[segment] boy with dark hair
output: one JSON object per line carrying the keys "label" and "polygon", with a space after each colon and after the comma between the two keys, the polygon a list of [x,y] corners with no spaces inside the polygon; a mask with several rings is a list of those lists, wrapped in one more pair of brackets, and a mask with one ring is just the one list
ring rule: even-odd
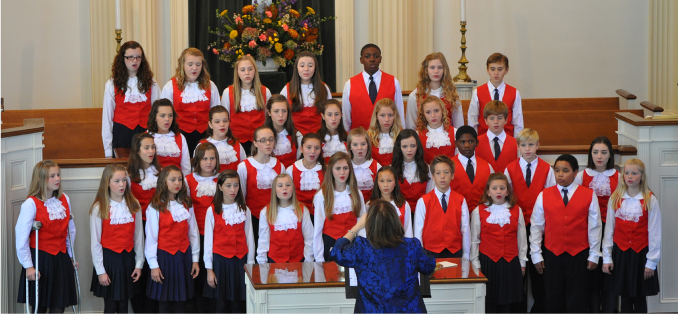
{"label": "boy with dark hair", "polygon": [[494,171],[491,165],[486,161],[474,153],[478,144],[478,140],[476,130],[469,126],[462,126],[457,131],[455,137],[455,143],[459,152],[456,156],[452,159],[456,165],[454,173],[454,177],[451,183],[451,189],[463,195],[468,205],[475,208],[478,204],[481,196],[484,192],[487,180]]}

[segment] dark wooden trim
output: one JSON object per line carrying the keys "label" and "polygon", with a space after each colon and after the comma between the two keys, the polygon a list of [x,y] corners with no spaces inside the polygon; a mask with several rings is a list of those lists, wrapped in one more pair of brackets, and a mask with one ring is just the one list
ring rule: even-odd
{"label": "dark wooden trim", "polygon": [[[537,153],[541,155],[570,154],[588,154],[589,145],[561,145],[559,146],[540,146]],[[633,146],[627,146],[613,145],[614,154],[619,155],[637,155],[637,149]]]}
{"label": "dark wooden trim", "polygon": [[623,121],[635,126],[673,126],[678,125],[678,119],[646,119],[633,114],[628,112],[615,112],[615,118],[619,120]]}
{"label": "dark wooden trim", "polygon": [[81,168],[100,167],[104,167],[110,164],[120,164],[127,165],[128,159],[126,158],[91,158],[89,159],[54,159],[53,161],[57,163],[60,168]]}
{"label": "dark wooden trim", "polygon": [[665,111],[664,110],[663,108],[652,103],[648,101],[644,101],[639,104],[642,106],[642,107],[656,113]]}
{"label": "dark wooden trim", "polygon": [[623,89],[619,89],[615,91],[618,95],[628,100],[634,99],[638,98],[635,95]]}
{"label": "dark wooden trim", "polygon": [[[305,283],[283,284],[267,284],[253,285],[255,290],[289,289],[300,288],[325,288],[344,287],[346,283],[342,282],[329,282],[324,283]],[[478,283],[486,283],[489,281],[485,276],[480,278],[470,278],[448,279],[431,279],[430,281],[432,285],[437,284],[455,284]],[[246,274],[249,276],[249,273]]]}
{"label": "dark wooden trim", "polygon": [[[30,128],[15,130],[11,130],[7,132],[5,131],[1,131],[0,133],[0,137],[3,138],[35,133],[42,132],[44,133],[45,128],[42,126],[39,127]],[[14,129],[16,128],[12,128],[10,129]]]}

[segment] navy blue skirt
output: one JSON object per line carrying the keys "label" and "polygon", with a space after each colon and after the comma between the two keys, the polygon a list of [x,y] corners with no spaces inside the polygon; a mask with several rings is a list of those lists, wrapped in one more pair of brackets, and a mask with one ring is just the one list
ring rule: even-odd
{"label": "navy blue skirt", "polygon": [[192,255],[191,246],[189,245],[185,253],[178,251],[173,255],[161,249],[157,249],[157,259],[160,270],[163,276],[162,283],[154,282],[149,273],[146,294],[149,299],[165,302],[166,301],[185,301],[194,297],[194,286],[191,274],[192,264]]}
{"label": "navy blue skirt", "polygon": [[130,299],[136,294],[135,288],[139,288],[134,284],[132,276],[135,268],[135,251],[128,252],[124,249],[121,253],[117,253],[107,248],[103,248],[103,262],[105,270],[111,282],[109,286],[102,286],[99,282],[95,267],[93,269],[92,280],[90,289],[94,295],[108,300],[123,301]]}
{"label": "navy blue skirt", "polygon": [[522,271],[518,256],[514,257],[509,263],[502,257],[496,262],[484,254],[479,252],[479,257],[482,273],[487,277],[488,281],[486,288],[486,303],[502,305],[510,304],[522,301],[523,286]]}
{"label": "navy blue skirt", "polygon": [[[77,292],[73,265],[68,254],[59,252],[55,256],[41,250],[39,252],[39,264],[38,264],[40,276],[39,281],[39,307],[56,308],[66,308],[72,305],[77,305]],[[18,297],[17,303],[26,303],[25,299],[26,291],[25,285],[26,275],[26,270],[22,267],[19,283]],[[29,305],[35,306],[35,281],[29,281]],[[35,266],[35,249],[31,248],[32,260]]]}
{"label": "navy blue skirt", "polygon": [[337,240],[328,235],[323,233],[322,238],[324,246],[324,256],[325,262],[329,262],[333,261],[333,260],[330,253],[332,248],[335,244]]}
{"label": "navy blue skirt", "polygon": [[211,288],[206,280],[203,291],[203,296],[207,298],[216,298],[220,300],[237,301],[246,301],[245,269],[243,268],[247,261],[247,254],[242,259],[235,256],[231,258],[227,258],[215,253],[213,256],[213,270],[215,274],[217,282],[217,288]]}
{"label": "navy blue skirt", "polygon": [[659,294],[658,268],[652,277],[648,279],[644,279],[644,272],[647,259],[648,247],[643,248],[638,254],[632,249],[623,251],[614,243],[612,255],[614,266],[611,276],[605,277],[605,286],[608,290],[613,291],[618,295],[633,297],[653,296]]}

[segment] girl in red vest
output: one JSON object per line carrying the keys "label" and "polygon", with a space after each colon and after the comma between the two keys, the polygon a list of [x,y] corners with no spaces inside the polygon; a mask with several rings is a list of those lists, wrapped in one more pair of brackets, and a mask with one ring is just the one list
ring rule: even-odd
{"label": "girl in red vest", "polygon": [[270,97],[266,105],[266,119],[264,125],[268,127],[276,132],[276,143],[272,153],[285,167],[291,166],[298,158],[300,153],[299,148],[302,134],[295,129],[295,124],[292,119],[292,114],[290,110],[286,99],[281,95],[276,94]]}
{"label": "girl in red vest", "polygon": [[[612,193],[617,187],[619,182],[620,176],[619,172],[614,168],[614,152],[610,141],[606,136],[598,137],[593,140],[589,149],[588,157],[587,168],[577,174],[575,179],[575,183],[589,188],[596,194],[598,201],[602,223],[602,230],[605,230],[607,219],[607,215],[608,201]],[[599,260],[597,268],[593,271],[589,282],[591,294],[590,311],[595,312],[600,310],[602,303],[603,312],[609,313],[613,311],[616,305],[616,300],[613,291],[604,289],[604,278],[602,270],[602,256]]]}
{"label": "girl in red vest", "polygon": [[401,125],[404,125],[404,108],[400,83],[394,76],[384,72],[379,69],[382,59],[381,50],[377,45],[369,43],[361,48],[360,57],[360,63],[364,66],[364,71],[350,78],[344,85],[342,101],[344,112],[344,122],[346,130],[350,130],[358,127],[369,128],[369,117],[372,115],[376,101],[385,98],[390,98],[396,103],[401,121]]}
{"label": "girl in red vest", "polygon": [[234,137],[230,128],[230,119],[228,111],[222,106],[215,106],[209,110],[209,120],[207,132],[209,137],[200,141],[199,144],[205,143],[209,142],[216,146],[219,157],[220,170],[222,171],[227,169],[236,170],[238,163],[244,160],[247,156],[242,146]]}
{"label": "girl in red vest", "polygon": [[254,58],[248,55],[244,55],[237,60],[234,66],[233,85],[226,88],[223,92],[221,100],[221,105],[229,111],[232,123],[231,127],[233,134],[241,143],[249,155],[252,144],[252,130],[263,125],[265,121],[265,105],[267,101],[271,96],[271,92],[266,87],[261,84]]}
{"label": "girl in red vest", "polygon": [[216,299],[216,313],[226,313],[229,309],[233,313],[244,313],[246,296],[244,264],[255,264],[255,247],[251,212],[247,207],[241,189],[241,183],[238,174],[232,170],[226,170],[218,175],[217,185],[219,192],[215,194],[212,206],[207,209],[205,221],[204,254],[203,258],[207,272],[207,281],[202,294],[208,298]]}
{"label": "girl in red vest", "polygon": [[435,258],[457,258],[469,259],[470,244],[469,231],[469,213],[467,203],[463,196],[451,189],[450,182],[454,176],[455,164],[449,157],[442,155],[435,157],[430,166],[434,184],[434,188],[417,201],[414,218],[414,236],[421,241],[422,245]]}
{"label": "girl in red vest", "polygon": [[401,120],[394,102],[390,99],[387,98],[377,101],[370,125],[368,132],[369,140],[374,149],[371,154],[371,157],[376,160],[382,165],[390,165],[392,160],[393,146],[396,137],[402,129]]}
{"label": "girl in red vest", "polygon": [[601,223],[597,198],[593,191],[574,182],[578,169],[577,158],[568,154],[563,154],[556,159],[554,169],[557,185],[544,189],[537,198],[531,215],[530,246],[532,260],[538,273],[543,274],[546,313],[558,312],[563,313],[577,312],[584,313],[589,311],[589,285],[590,271],[595,269],[601,255],[600,251]]}
{"label": "girl in red vest", "polygon": [[[127,166],[128,181],[130,184],[130,191],[140,205],[140,210],[144,232],[146,221],[146,210],[156,190],[158,174],[161,168],[159,163],[153,136],[147,133],[139,133],[134,136],[132,141],[131,152]],[[135,296],[131,298],[132,309],[138,313],[147,312],[157,312],[157,302],[147,298],[145,292],[146,290],[147,278],[150,274],[150,269],[147,261],[144,261],[143,270],[139,279],[135,284]]]}
{"label": "girl in red vest", "polygon": [[322,149],[326,165],[330,158],[334,153],[339,152],[348,153],[346,144],[347,138],[347,132],[344,127],[342,115],[342,107],[338,100],[330,99],[322,103],[323,111],[321,115],[323,122],[317,133],[323,140]]}
{"label": "girl in red vest", "polygon": [[294,184],[297,200],[306,206],[310,214],[311,222],[314,222],[314,212],[313,197],[319,189],[324,177],[325,167],[324,160],[321,156],[321,146],[322,140],[316,133],[308,133],[301,139],[301,158],[287,168],[285,172],[291,176]]}
{"label": "girl in red vest", "polygon": [[379,169],[374,184],[374,189],[369,200],[366,204],[367,208],[374,200],[384,200],[391,203],[395,208],[404,229],[404,237],[413,238],[411,214],[412,212],[401,191],[400,186],[395,176],[395,170],[390,166],[384,166]]}
{"label": "girl in red vest", "polygon": [[170,100],[178,114],[177,121],[182,133],[185,137],[188,144],[191,157],[193,154],[193,150],[201,139],[205,138],[205,133],[208,123],[208,113],[211,107],[220,105],[219,92],[217,86],[210,80],[210,76],[204,56],[200,50],[196,48],[187,48],[182,53],[178,60],[175,76],[163,87],[161,97]]}
{"label": "girl in red vest", "polygon": [[152,103],[158,99],[161,91],[157,83],[153,78],[153,74],[140,44],[134,41],[128,41],[121,46],[113,61],[111,79],[106,82],[104,95],[102,117],[102,135],[105,157],[113,157],[113,148],[127,148],[131,146],[132,136],[145,131],[147,126],[147,118]]}
{"label": "girl in red vest", "polygon": [[[70,199],[62,192],[60,169],[56,163],[50,160],[40,162],[34,167],[31,183],[27,200],[22,204],[15,228],[16,247],[17,257],[22,267],[19,283],[17,303],[28,303],[33,306],[32,312],[35,312],[35,282],[36,278],[35,261],[36,246],[35,233],[32,229],[34,221],[42,222],[42,227],[39,231],[38,249],[39,283],[39,299],[37,313],[46,313],[48,308],[51,313],[63,313],[65,308],[77,304],[78,299],[75,283],[73,267],[77,268],[69,256],[72,256],[71,245],[75,236],[75,225],[70,219],[71,211]],[[28,278],[29,301],[25,301],[26,283]]]}
{"label": "girl in red vest", "polygon": [[309,51],[302,51],[298,55],[294,65],[293,75],[291,80],[280,92],[289,102],[296,129],[304,135],[312,132],[316,132],[321,126],[321,102],[332,98],[330,89],[321,79],[317,70],[318,62],[315,54]]}
{"label": "girl in red vest", "polygon": [[104,299],[104,313],[128,313],[128,300],[132,298],[134,293],[134,283],[140,279],[144,262],[144,234],[139,203],[131,193],[128,183],[126,170],[124,166],[110,164],[105,167],[95,201],[89,212],[90,218],[91,245],[93,265],[93,273],[91,287],[93,294]]}
{"label": "girl in red vest", "polygon": [[625,163],[623,171],[623,178],[610,198],[607,210],[607,216],[609,220],[604,231],[603,246],[603,272],[611,275],[606,278],[606,289],[614,292],[615,297],[621,295],[621,313],[647,313],[647,296],[657,295],[659,291],[659,284],[657,266],[660,259],[661,241],[661,213],[657,199],[648,187],[644,163],[637,159],[630,159]]}
{"label": "girl in red vest", "polygon": [[[353,168],[348,153],[337,153],[330,158],[321,188],[312,200],[316,209],[321,209],[325,211],[317,211],[314,218],[314,238],[313,243],[315,262],[331,261],[330,251],[337,239],[341,238],[345,233],[355,225],[359,217],[365,214],[364,200],[358,188]],[[364,237],[364,229],[359,234]]]}
{"label": "girl in red vest", "polygon": [[258,238],[260,211],[264,206],[270,203],[271,190],[273,180],[277,175],[285,172],[285,168],[276,157],[271,156],[276,140],[274,131],[270,128],[265,126],[260,126],[253,133],[254,146],[252,149],[252,155],[238,165],[237,171],[240,177],[240,182],[242,183],[241,190],[245,198],[246,203],[252,211],[252,226],[254,235],[255,247],[256,249]]}
{"label": "girl in red vest", "polygon": [[261,223],[259,227],[259,242],[257,250],[257,260],[258,264],[269,263],[290,263],[307,261],[312,262],[314,258],[313,253],[313,227],[308,209],[301,203],[297,201],[293,180],[289,174],[279,174],[272,183],[276,190],[271,192],[271,203],[261,210]]}
{"label": "girl in red vest", "polygon": [[153,136],[156,148],[156,152],[160,164],[164,167],[171,165],[177,166],[184,174],[189,174],[191,170],[190,165],[190,161],[189,150],[186,138],[179,131],[179,126],[175,119],[177,115],[171,102],[167,99],[162,98],[154,103],[149,114],[148,125],[148,133]]}
{"label": "girl in red vest", "polygon": [[409,129],[416,129],[417,125],[418,110],[426,97],[432,95],[440,98],[444,103],[450,118],[451,124],[457,128],[464,125],[464,121],[461,102],[455,86],[452,79],[453,77],[450,73],[449,67],[443,54],[439,52],[435,52],[426,56],[419,71],[419,79],[417,83],[417,87],[409,94],[405,127]]}
{"label": "girl in red vest", "polygon": [[151,270],[151,275],[148,281],[146,294],[151,299],[159,301],[159,313],[170,313],[174,304],[174,311],[178,313],[186,313],[186,301],[193,298],[194,292],[193,279],[199,275],[199,263],[200,243],[198,228],[190,197],[188,196],[187,189],[183,182],[183,176],[178,167],[171,165],[163,168],[158,177],[158,187],[148,208],[147,213],[145,255]]}
{"label": "girl in red vest", "polygon": [[471,244],[470,259],[474,267],[481,269],[483,273],[488,279],[485,303],[485,313],[509,313],[511,309],[511,304],[520,302],[523,297],[522,291],[528,248],[523,215],[506,176],[502,173],[493,173],[488,180],[485,191],[480,200],[481,204],[474,209],[471,215]]}
{"label": "girl in red vest", "polygon": [[362,127],[358,127],[350,131],[348,138],[348,145],[350,149],[350,154],[358,188],[363,196],[363,200],[370,200],[370,196],[374,187],[374,182],[377,172],[381,167],[381,166],[376,159],[372,159],[372,147],[370,143],[368,133]]}
{"label": "girl in red vest", "polygon": [[422,143],[424,151],[424,161],[429,165],[436,155],[444,155],[450,157],[455,156],[455,134],[457,129],[453,127],[450,123],[449,113],[443,103],[438,97],[432,95],[426,97],[419,108],[416,128]]}
{"label": "girl in red vest", "polygon": [[[410,209],[414,210],[417,202],[426,192],[431,190],[430,173],[428,164],[424,162],[424,153],[420,139],[416,132],[411,129],[404,129],[399,133],[394,144],[394,149],[393,160],[391,165],[394,169],[396,178],[401,188],[402,193],[410,207]],[[414,219],[414,211],[412,213],[412,222]]]}
{"label": "girl in red vest", "polygon": [[[187,191],[192,203],[200,236],[200,244],[204,244],[204,237],[205,219],[207,210],[212,204],[216,192],[217,178],[220,170],[218,149],[212,144],[208,142],[200,144],[196,148],[194,157],[192,160],[193,173],[187,175],[184,179],[187,187]],[[196,296],[193,301],[195,306],[196,312],[201,313],[207,312],[216,301],[203,298],[203,291],[206,281],[206,273],[203,272],[195,279],[194,284]],[[201,250],[199,261],[199,266],[203,271],[205,267],[202,258],[203,254]]]}

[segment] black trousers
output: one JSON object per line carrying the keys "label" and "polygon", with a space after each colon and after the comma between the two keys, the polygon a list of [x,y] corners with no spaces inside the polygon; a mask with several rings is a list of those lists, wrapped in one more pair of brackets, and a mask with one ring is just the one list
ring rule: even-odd
{"label": "black trousers", "polygon": [[439,253],[437,253],[429,251],[429,253],[432,257],[437,258],[461,258],[463,255],[463,249],[461,249],[453,253],[448,249],[446,247],[444,250]]}
{"label": "black trousers", "polygon": [[114,121],[112,131],[112,148],[131,148],[133,136],[139,133],[142,133],[146,131],[146,129],[138,125],[134,129],[130,129],[124,125]]}
{"label": "black trousers", "polygon": [[187,146],[188,144],[189,156],[192,158],[194,154],[194,151],[200,140],[206,138],[206,132],[201,133],[197,130],[190,133],[184,132],[182,129],[181,132],[184,136],[186,138]]}
{"label": "black trousers", "polygon": [[[538,273],[532,261],[531,254],[530,256],[529,251],[527,256],[528,260],[526,266],[526,273],[523,279],[524,283],[524,290],[523,301],[517,305],[519,305],[517,309],[515,308],[512,309],[513,312],[519,312],[523,313],[527,312],[527,295],[528,289],[527,287],[528,277],[530,282],[532,295],[534,303],[530,311],[532,313],[545,313],[545,307],[544,284],[543,275]],[[531,223],[526,226],[526,234],[529,247],[529,238],[531,234],[530,231]]]}
{"label": "black trousers", "polygon": [[544,267],[543,277],[545,289],[545,308],[547,313],[587,313],[589,310],[589,283],[590,273],[587,268],[588,262],[589,249],[588,248],[573,256],[566,252],[558,256],[543,246],[542,251],[544,262]]}

